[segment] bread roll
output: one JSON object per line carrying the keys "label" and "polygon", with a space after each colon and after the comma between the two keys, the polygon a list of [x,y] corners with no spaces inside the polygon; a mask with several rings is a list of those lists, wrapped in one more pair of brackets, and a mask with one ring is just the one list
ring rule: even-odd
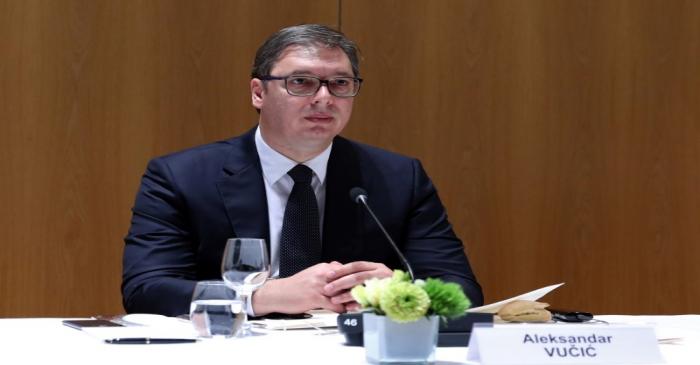
{"label": "bread roll", "polygon": [[547,322],[551,320],[552,316],[550,312],[545,309],[550,304],[540,302],[520,300],[516,300],[506,304],[500,308],[497,314],[502,320],[512,322]]}

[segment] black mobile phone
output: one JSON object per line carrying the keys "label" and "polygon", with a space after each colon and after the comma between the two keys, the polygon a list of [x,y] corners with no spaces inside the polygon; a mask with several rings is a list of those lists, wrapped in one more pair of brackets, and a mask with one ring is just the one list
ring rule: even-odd
{"label": "black mobile phone", "polygon": [[274,312],[268,314],[261,317],[256,317],[256,319],[305,319],[312,318],[312,315],[308,313],[303,313],[289,314]]}
{"label": "black mobile phone", "polygon": [[85,320],[63,320],[62,323],[67,326],[72,328],[79,329],[90,327],[123,327],[123,325],[118,323],[103,319],[87,319]]}

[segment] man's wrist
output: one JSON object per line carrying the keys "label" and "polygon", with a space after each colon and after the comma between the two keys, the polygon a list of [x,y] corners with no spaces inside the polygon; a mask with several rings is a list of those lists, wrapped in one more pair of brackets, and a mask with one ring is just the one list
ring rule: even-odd
{"label": "man's wrist", "polygon": [[274,300],[270,300],[269,294],[274,292],[276,284],[274,279],[270,279],[257,290],[252,293],[254,294],[250,296],[250,307],[251,311],[257,316],[262,316],[274,312],[274,308],[270,307],[276,302]]}

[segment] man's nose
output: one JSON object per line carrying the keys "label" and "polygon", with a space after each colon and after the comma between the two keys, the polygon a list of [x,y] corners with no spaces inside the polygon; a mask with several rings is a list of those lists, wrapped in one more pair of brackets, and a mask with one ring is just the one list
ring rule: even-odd
{"label": "man's nose", "polygon": [[324,102],[328,104],[331,104],[333,99],[333,95],[329,92],[328,84],[321,84],[319,88],[315,94],[313,96],[313,102],[316,103],[320,103]]}

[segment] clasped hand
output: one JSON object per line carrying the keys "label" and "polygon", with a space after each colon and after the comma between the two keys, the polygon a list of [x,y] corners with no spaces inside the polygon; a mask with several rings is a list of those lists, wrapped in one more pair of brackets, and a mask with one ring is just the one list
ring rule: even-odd
{"label": "clasped hand", "polygon": [[324,309],[340,313],[359,309],[359,304],[355,302],[349,291],[355,286],[371,278],[382,278],[392,276],[392,271],[383,264],[364,261],[360,261],[343,264],[334,261],[330,263],[321,263],[310,267],[290,277],[267,281],[265,285],[256,291],[252,299],[253,309],[256,315],[263,315],[274,312],[283,313],[300,313],[315,309]]}

